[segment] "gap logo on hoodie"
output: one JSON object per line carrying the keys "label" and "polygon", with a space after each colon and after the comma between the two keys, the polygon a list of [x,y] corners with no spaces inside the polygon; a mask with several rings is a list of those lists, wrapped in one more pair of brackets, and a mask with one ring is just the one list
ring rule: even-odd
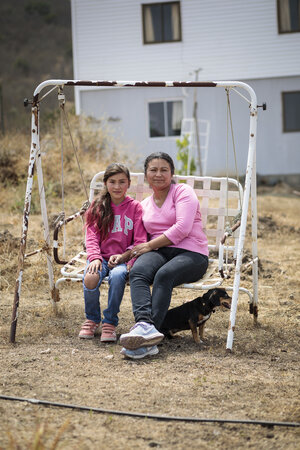
{"label": "gap logo on hoodie", "polygon": [[[115,215],[114,218],[114,223],[111,233],[122,232],[123,230],[121,224],[121,215]],[[132,230],[133,228],[133,221],[125,215],[124,216],[124,222],[125,220],[124,227],[124,234],[127,235],[128,235],[128,230]]]}

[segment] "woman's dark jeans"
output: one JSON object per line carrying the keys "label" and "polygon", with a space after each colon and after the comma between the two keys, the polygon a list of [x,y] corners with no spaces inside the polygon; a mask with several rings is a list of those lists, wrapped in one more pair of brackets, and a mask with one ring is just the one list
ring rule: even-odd
{"label": "woman's dark jeans", "polygon": [[[172,247],[163,247],[163,248],[143,254],[136,261],[130,272],[130,284],[133,312],[136,322],[143,321],[153,324],[158,330],[162,324],[169,307],[173,288],[184,283],[190,283],[199,280],[206,272],[208,265],[208,257],[202,254]],[[151,294],[150,285],[152,285],[152,296]]]}

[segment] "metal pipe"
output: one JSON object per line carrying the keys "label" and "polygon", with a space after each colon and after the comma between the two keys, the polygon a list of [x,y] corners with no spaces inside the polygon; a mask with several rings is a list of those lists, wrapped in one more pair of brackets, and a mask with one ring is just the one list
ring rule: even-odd
{"label": "metal pipe", "polygon": [[251,90],[247,89],[251,94],[250,122],[249,141],[249,145],[245,184],[245,191],[243,201],[241,220],[240,233],[238,243],[237,257],[234,281],[229,324],[226,348],[229,352],[232,350],[235,326],[240,280],[240,272],[243,254],[243,248],[245,239],[247,219],[248,208],[250,193],[253,171],[253,164],[255,156],[256,146],[257,111],[257,105],[256,96],[253,90],[248,86]]}
{"label": "metal pipe", "polygon": [[39,148],[38,139],[38,113],[39,105],[33,105],[32,109],[31,126],[32,131],[31,136],[31,146],[28,169],[28,173],[24,206],[22,228],[18,261],[18,275],[16,280],[14,298],[12,316],[10,331],[10,342],[15,343],[15,338],[17,323],[18,311],[21,289],[24,264],[25,254],[27,239],[29,217],[31,202],[34,170],[36,159],[36,155]]}

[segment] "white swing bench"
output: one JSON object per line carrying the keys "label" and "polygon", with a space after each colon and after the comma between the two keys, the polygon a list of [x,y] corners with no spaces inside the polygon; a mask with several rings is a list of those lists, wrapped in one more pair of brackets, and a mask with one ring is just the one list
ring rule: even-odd
{"label": "white swing bench", "polygon": [[[210,253],[208,270],[204,276],[195,283],[181,285],[177,288],[208,290],[223,285],[228,290],[233,290],[233,286],[228,282],[234,274],[239,234],[239,221],[241,210],[241,204],[243,196],[243,189],[240,183],[234,178],[201,176],[187,176],[175,175],[174,179],[176,183],[186,183],[193,188],[200,202],[202,221],[203,227],[208,239]],[[87,256],[86,252],[82,250],[68,262],[64,264],[61,270],[62,277],[56,281],[55,286],[58,294],[60,286],[63,282],[82,282]],[[131,185],[128,190],[128,194],[139,201],[150,195],[152,191],[147,184],[143,173],[131,173]],[[53,246],[54,252],[54,258],[59,264],[63,263],[58,256],[58,248],[62,245],[58,244],[58,232],[67,223],[83,215],[87,207],[85,207],[75,214],[57,224],[54,234]],[[90,185],[89,203],[103,186],[102,179],[104,172],[99,172],[93,178]],[[257,309],[253,303],[253,296],[249,290],[239,286],[239,291],[248,294],[249,298],[250,311],[256,322],[257,314]],[[232,227],[228,227],[229,221],[237,220]],[[227,241],[231,241],[230,246]]]}

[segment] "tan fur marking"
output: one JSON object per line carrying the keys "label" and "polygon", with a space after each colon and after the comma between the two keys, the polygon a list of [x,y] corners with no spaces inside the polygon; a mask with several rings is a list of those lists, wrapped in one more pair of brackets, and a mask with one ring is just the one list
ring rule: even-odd
{"label": "tan fur marking", "polygon": [[199,336],[201,340],[204,339],[204,333],[205,321],[203,324],[199,325]]}
{"label": "tan fur marking", "polygon": [[190,320],[189,319],[189,323],[191,330],[194,342],[200,344],[200,340],[197,332],[197,326]]}

